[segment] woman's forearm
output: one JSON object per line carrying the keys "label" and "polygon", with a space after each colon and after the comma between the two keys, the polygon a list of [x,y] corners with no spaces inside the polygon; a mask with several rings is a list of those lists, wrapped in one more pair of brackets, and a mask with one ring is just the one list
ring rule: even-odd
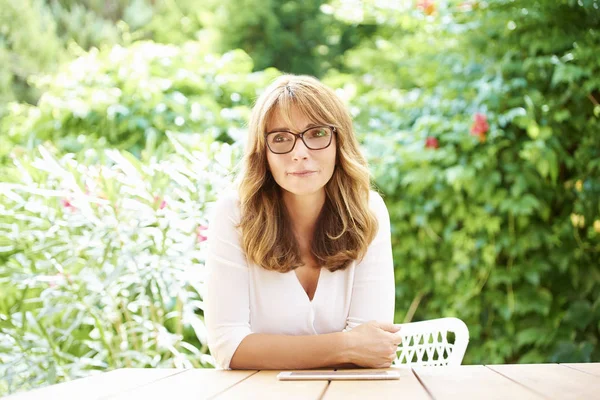
{"label": "woman's forearm", "polygon": [[254,333],[245,337],[236,350],[230,362],[230,369],[309,369],[326,367],[333,368],[351,363],[350,348],[347,339],[347,333],[340,332],[326,334],[299,336]]}

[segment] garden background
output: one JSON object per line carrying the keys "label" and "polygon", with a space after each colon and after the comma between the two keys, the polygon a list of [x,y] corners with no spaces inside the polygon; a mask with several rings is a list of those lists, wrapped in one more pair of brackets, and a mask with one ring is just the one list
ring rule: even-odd
{"label": "garden background", "polygon": [[471,340],[463,363],[600,362],[600,0],[297,0],[0,0],[0,395],[59,382],[118,367],[212,367],[203,320],[202,288],[208,213],[219,192],[229,184],[243,148],[249,111],[257,95],[281,72],[315,75],[334,88],[350,109],[362,147],[391,216],[396,283],[396,323],[456,315],[469,325]]}

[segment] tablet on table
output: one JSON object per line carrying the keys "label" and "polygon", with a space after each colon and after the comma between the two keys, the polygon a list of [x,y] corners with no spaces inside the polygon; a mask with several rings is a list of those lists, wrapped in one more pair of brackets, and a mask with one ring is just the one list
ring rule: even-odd
{"label": "tablet on table", "polygon": [[317,370],[313,371],[282,371],[276,376],[280,380],[388,380],[399,379],[400,375],[399,371],[346,371],[342,370],[336,371],[328,371]]}

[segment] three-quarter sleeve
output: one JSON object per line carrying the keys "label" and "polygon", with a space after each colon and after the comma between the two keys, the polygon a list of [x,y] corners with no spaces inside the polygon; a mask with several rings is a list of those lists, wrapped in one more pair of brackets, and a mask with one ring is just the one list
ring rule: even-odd
{"label": "three-quarter sleeve", "polygon": [[383,200],[379,194],[372,190],[370,202],[375,213],[379,224],[378,232],[370,245],[364,258],[356,264],[349,312],[344,331],[348,331],[361,324],[374,320],[392,323],[394,318],[395,300],[395,288],[393,258],[392,253],[390,222],[388,210]]}
{"label": "three-quarter sleeve", "polygon": [[206,272],[204,284],[204,317],[207,330],[208,346],[217,364],[217,368],[228,369],[232,358],[242,340],[248,335],[252,333],[250,325],[249,290],[248,265],[244,254],[241,248],[240,235],[235,226],[239,221],[239,209],[237,196],[229,195],[218,200],[214,206],[209,222],[208,239],[208,252],[205,263]]}

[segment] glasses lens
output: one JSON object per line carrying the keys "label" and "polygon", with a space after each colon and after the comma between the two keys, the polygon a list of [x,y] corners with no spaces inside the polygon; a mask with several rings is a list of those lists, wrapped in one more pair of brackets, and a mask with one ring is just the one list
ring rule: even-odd
{"label": "glasses lens", "polygon": [[[322,149],[328,147],[330,144],[333,133],[331,128],[327,127],[318,127],[307,130],[304,134],[303,137],[304,142],[309,149],[316,150]],[[288,132],[272,132],[267,135],[267,143],[272,152],[277,153],[286,153],[291,151],[294,145],[295,141],[294,135]]]}
{"label": "glasses lens", "polygon": [[303,137],[306,144],[308,148],[315,150],[322,149],[326,147],[330,144],[332,133],[331,129],[328,127],[317,127],[305,132]]}
{"label": "glasses lens", "polygon": [[273,132],[268,135],[267,138],[268,145],[271,150],[276,153],[284,153],[289,152],[292,148],[294,144],[294,135],[288,132]]}

